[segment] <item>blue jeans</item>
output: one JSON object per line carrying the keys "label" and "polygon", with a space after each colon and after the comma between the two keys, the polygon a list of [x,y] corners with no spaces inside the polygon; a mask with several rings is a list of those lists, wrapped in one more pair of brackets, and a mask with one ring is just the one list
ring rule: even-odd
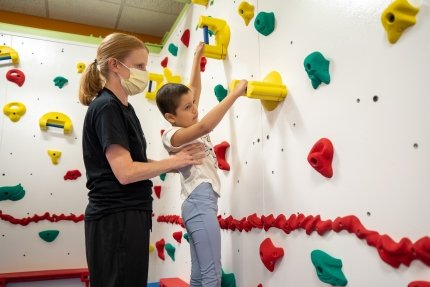
{"label": "blue jeans", "polygon": [[191,272],[190,287],[221,287],[221,239],[220,228],[217,217],[218,208],[217,204],[218,196],[213,190],[211,184],[207,183],[202,183],[192,192],[182,205],[182,217],[189,236],[190,249],[191,253]]}

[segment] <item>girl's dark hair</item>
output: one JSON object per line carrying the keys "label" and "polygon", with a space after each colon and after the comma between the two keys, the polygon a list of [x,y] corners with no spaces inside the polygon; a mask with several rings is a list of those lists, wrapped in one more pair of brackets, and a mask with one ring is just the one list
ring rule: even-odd
{"label": "girl's dark hair", "polygon": [[172,113],[170,114],[176,115],[176,110],[178,106],[179,100],[182,95],[187,93],[191,90],[188,87],[182,84],[172,83],[167,83],[161,87],[158,91],[156,95],[156,103],[160,111],[163,115],[167,113]]}

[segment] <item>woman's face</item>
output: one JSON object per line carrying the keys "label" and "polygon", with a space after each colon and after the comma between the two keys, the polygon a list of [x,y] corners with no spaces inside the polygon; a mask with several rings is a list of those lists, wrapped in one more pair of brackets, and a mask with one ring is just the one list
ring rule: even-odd
{"label": "woman's face", "polygon": [[122,61],[121,62],[125,65],[122,65],[118,62],[117,64],[118,72],[122,78],[127,79],[129,78],[130,74],[129,69],[126,68],[135,68],[144,71],[146,71],[148,60],[148,52],[143,48],[140,49],[138,49],[131,51],[131,53]]}

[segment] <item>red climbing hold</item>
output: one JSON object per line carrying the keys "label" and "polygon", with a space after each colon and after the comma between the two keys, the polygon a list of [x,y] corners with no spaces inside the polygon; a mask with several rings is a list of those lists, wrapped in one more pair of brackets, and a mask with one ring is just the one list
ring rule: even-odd
{"label": "red climbing hold", "polygon": [[168,63],[168,57],[166,57],[160,62],[162,63],[160,63],[163,68],[166,68]]}
{"label": "red climbing hold", "polygon": [[25,80],[25,75],[21,70],[17,69],[11,69],[6,73],[6,77],[8,81],[13,82],[19,86],[20,87],[24,84]]}
{"label": "red climbing hold", "polygon": [[430,282],[422,281],[413,281],[408,284],[408,287],[430,287]]}
{"label": "red climbing hold", "polygon": [[279,247],[279,248],[274,246],[270,238],[266,238],[260,245],[260,257],[263,263],[268,270],[272,272],[274,271],[276,260],[277,262],[280,258],[284,256],[284,253],[283,248]]}
{"label": "red climbing hold", "polygon": [[200,61],[200,71],[203,72],[205,71],[205,67],[207,63],[207,61],[206,57],[202,57]]}
{"label": "red climbing hold", "polygon": [[159,198],[160,200],[161,190],[161,186],[157,185],[155,186],[153,186],[154,191],[158,199]]}
{"label": "red climbing hold", "polygon": [[80,178],[81,174],[79,170],[69,170],[64,176],[64,180],[76,180],[79,176]]}
{"label": "red climbing hold", "polygon": [[182,35],[181,38],[181,42],[187,47],[189,46],[190,36],[190,30],[188,29],[186,29]]}
{"label": "red climbing hold", "polygon": [[165,260],[164,250],[165,244],[164,238],[156,242],[156,247],[158,255],[159,258],[163,260]]}
{"label": "red climbing hold", "polygon": [[181,243],[182,235],[182,231],[178,231],[173,233],[173,238],[179,243]]}
{"label": "red climbing hold", "polygon": [[230,167],[228,163],[225,158],[226,149],[231,145],[225,141],[224,141],[219,144],[214,146],[214,152],[215,152],[218,163],[218,167],[222,170],[226,170],[229,171],[230,169]]}
{"label": "red climbing hold", "polygon": [[425,236],[414,243],[413,248],[414,252],[416,253],[416,257],[427,265],[430,266],[430,237],[426,236]]}
{"label": "red climbing hold", "polygon": [[307,159],[311,166],[320,173],[327,178],[331,178],[333,174],[332,164],[333,154],[333,146],[330,140],[326,138],[322,138],[316,142],[309,153]]}

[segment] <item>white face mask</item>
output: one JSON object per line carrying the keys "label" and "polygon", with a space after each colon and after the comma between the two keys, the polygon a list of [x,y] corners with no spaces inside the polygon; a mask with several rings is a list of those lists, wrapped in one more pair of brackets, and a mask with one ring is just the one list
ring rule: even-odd
{"label": "white face mask", "polygon": [[147,71],[143,71],[135,68],[130,68],[126,66],[126,65],[119,61],[122,65],[129,69],[130,75],[128,79],[125,79],[120,76],[121,80],[121,84],[124,89],[128,95],[135,95],[140,93],[144,91],[148,84],[148,73]]}

